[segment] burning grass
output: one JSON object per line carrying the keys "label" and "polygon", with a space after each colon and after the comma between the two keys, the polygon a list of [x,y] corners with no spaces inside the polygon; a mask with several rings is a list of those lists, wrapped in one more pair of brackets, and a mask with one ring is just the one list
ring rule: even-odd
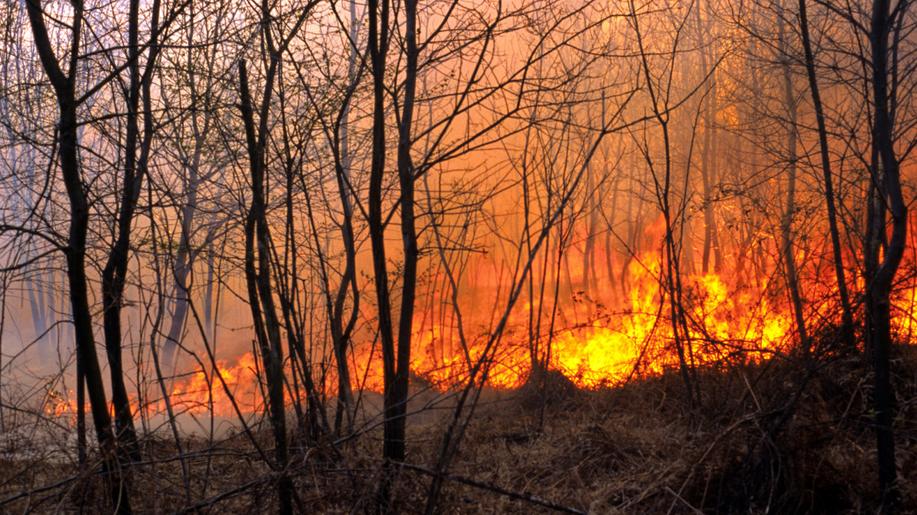
{"label": "burning grass", "polygon": [[[650,251],[628,265],[628,292],[610,307],[581,293],[573,293],[573,303],[557,307],[559,323],[546,334],[536,335],[544,355],[546,342],[550,340],[549,364],[579,388],[593,389],[619,385],[637,377],[654,376],[679,363],[672,344],[675,339],[661,286],[661,257]],[[684,277],[686,333],[692,344],[688,352],[691,363],[702,366],[736,360],[759,362],[794,345],[791,310],[780,288],[771,288],[765,279],[752,284],[710,273]],[[263,411],[261,370],[252,350],[228,359],[198,359],[190,369],[166,381],[173,412],[226,417]],[[463,386],[474,363],[489,351],[486,345],[493,328],[480,325],[477,338],[469,338],[467,354],[452,329],[424,322],[422,312],[416,321],[411,364],[411,373],[443,392]],[[532,335],[521,330],[529,319],[531,305],[518,305],[509,315],[508,329],[489,359],[488,386],[510,390],[524,388],[532,367]],[[355,343],[349,366],[357,378],[356,388],[380,393],[383,389],[383,374],[380,353],[372,344]],[[154,418],[165,416],[167,408],[157,381],[151,377],[132,400],[133,412]],[[52,417],[73,419],[76,411],[75,393],[53,391],[46,397],[43,411]],[[324,395],[335,396],[335,370],[326,370],[322,387]],[[813,286],[812,295],[830,298],[825,285]],[[825,311],[834,306],[813,302],[813,311]],[[311,366],[324,371],[325,365],[320,355]],[[903,314],[913,313],[912,303],[904,306]],[[895,320],[906,321],[911,319],[903,315]]]}

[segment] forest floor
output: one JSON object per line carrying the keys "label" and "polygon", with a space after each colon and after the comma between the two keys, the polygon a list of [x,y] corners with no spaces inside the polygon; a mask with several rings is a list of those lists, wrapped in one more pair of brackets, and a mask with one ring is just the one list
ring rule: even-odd
{"label": "forest floor", "polygon": [[[873,513],[877,503],[875,437],[871,425],[868,368],[860,355],[822,361],[808,373],[797,364],[774,362],[722,371],[708,370],[700,375],[702,401],[693,409],[689,407],[679,373],[672,373],[616,388],[582,391],[553,373],[545,391],[527,388],[515,391],[485,392],[448,473],[438,511],[445,513],[549,513],[552,505],[592,513]],[[131,492],[135,513],[166,513],[184,510],[206,513],[254,513],[274,511],[274,477],[246,435],[239,433],[210,444],[193,438],[183,443],[186,480],[172,440],[147,440],[145,462],[136,467]],[[339,444],[299,449],[291,465],[300,509],[312,513],[360,513],[371,511],[380,476],[381,427],[369,427],[358,437]],[[71,512],[105,505],[101,479],[76,473],[72,463],[8,458],[0,462],[0,499],[17,499],[0,507],[2,512]],[[451,402],[443,402],[409,419],[407,468],[401,470],[396,487],[398,513],[423,513],[432,468],[452,413]],[[903,512],[917,510],[917,351],[911,346],[899,349],[895,360],[897,461]],[[429,408],[432,394],[419,393],[412,408]],[[267,431],[254,433],[266,453],[271,453]]]}
{"label": "forest floor", "polygon": [[[485,403],[475,418],[450,473],[591,513],[875,513],[878,496],[874,433],[872,426],[868,368],[859,355],[821,363],[804,382],[805,372],[787,364],[773,363],[728,371],[709,371],[701,376],[702,402],[696,409],[689,409],[680,375],[674,373],[616,388],[549,396],[546,403],[536,394],[526,392]],[[917,351],[908,346],[897,353],[895,382],[898,408],[895,430],[903,512],[917,512]],[[441,503],[447,512],[527,513],[551,510],[492,491],[451,481]],[[441,435],[442,424],[432,423],[430,428],[413,426],[415,442],[425,435]],[[418,503],[425,497],[428,478],[420,477],[410,484]],[[415,462],[430,461],[430,450],[417,446]]]}

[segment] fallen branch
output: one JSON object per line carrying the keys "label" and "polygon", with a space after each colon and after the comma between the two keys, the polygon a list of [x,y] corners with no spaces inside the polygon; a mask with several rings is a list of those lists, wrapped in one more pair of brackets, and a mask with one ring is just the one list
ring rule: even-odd
{"label": "fallen branch", "polygon": [[403,468],[425,474],[434,477],[438,476],[444,479],[489,491],[517,500],[526,502],[554,510],[558,512],[582,515],[585,515],[587,512],[574,508],[558,504],[528,493],[511,491],[496,485],[458,476],[446,474],[438,474],[434,471],[424,467],[403,462],[398,465]]}

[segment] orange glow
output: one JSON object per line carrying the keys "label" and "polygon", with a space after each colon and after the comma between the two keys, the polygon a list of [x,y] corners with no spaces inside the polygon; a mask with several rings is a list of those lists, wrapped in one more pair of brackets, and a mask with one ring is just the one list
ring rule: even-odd
{"label": "orange glow", "polygon": [[[660,275],[664,266],[659,254],[647,253],[631,261],[623,282],[629,287],[613,311],[601,305],[586,323],[558,325],[552,336],[541,335],[541,353],[550,339],[550,367],[562,373],[580,388],[597,388],[617,385],[630,379],[657,375],[680,364],[674,346],[669,300],[662,298]],[[743,284],[728,275],[707,274],[681,276],[687,338],[680,336],[688,361],[695,366],[708,366],[727,360],[732,363],[756,363],[778,352],[790,350],[795,332],[794,318],[783,287],[773,287],[764,279],[755,284]],[[243,353],[233,361],[218,361],[216,371],[207,365],[168,383],[173,412],[197,415],[212,413],[219,417],[236,417],[236,407],[243,414],[260,413],[264,408],[258,363],[252,352]],[[419,313],[412,345],[411,373],[440,392],[459,387],[467,381],[470,365],[455,332],[445,331],[439,325],[421,324]],[[509,324],[492,357],[488,371],[488,386],[499,389],[515,389],[526,383],[532,364],[526,329],[531,302],[520,300],[511,315]],[[350,363],[357,388],[381,393],[383,387],[381,354],[358,342]],[[895,296],[894,329],[900,334],[910,335],[916,328],[917,286],[901,287]],[[51,391],[47,396],[43,410],[51,418],[75,420],[74,396]],[[132,401],[135,413],[141,409],[149,416],[167,412],[156,383],[148,386],[148,401]],[[803,286],[807,296],[813,299],[833,299],[834,286],[819,278]],[[482,358],[487,337],[470,338],[467,354],[473,363]],[[830,318],[830,303],[824,301],[807,304],[809,318]],[[570,304],[559,306],[561,320],[576,320]],[[323,394],[332,397],[336,382],[330,369]],[[582,277],[582,270],[572,270],[570,275]],[[217,374],[226,382],[225,389]]]}
{"label": "orange glow", "polygon": [[[169,395],[173,410],[177,413],[188,412],[193,414],[208,413],[212,408],[214,416],[225,417],[236,415],[233,400],[242,413],[252,413],[260,410],[263,404],[260,392],[255,358],[251,352],[245,352],[232,365],[223,360],[217,361],[217,369],[211,372],[199,369],[186,379],[174,381]],[[145,407],[149,411],[162,413],[166,411],[165,401],[159,400]]]}

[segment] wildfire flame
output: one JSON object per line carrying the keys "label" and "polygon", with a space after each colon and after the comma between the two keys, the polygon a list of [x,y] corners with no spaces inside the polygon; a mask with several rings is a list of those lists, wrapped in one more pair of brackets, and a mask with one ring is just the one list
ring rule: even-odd
{"label": "wildfire flame", "polygon": [[[658,255],[648,254],[630,262],[625,283],[630,285],[622,307],[611,313],[601,305],[590,321],[561,328],[542,338],[542,353],[550,341],[549,367],[559,371],[581,388],[594,388],[619,384],[633,377],[653,376],[678,365],[678,356],[673,347],[675,339],[668,309],[661,301],[664,292],[660,280],[662,261]],[[758,362],[791,344],[795,320],[785,293],[763,281],[758,284],[739,284],[715,273],[681,277],[687,334],[681,337],[692,365],[701,366],[727,359]],[[224,417],[261,412],[264,406],[258,359],[249,351],[230,361],[217,361],[215,368],[207,365],[167,382],[173,413],[212,414]],[[429,383],[434,389],[445,390],[458,386],[468,379],[469,364],[464,350],[455,342],[446,341],[441,326],[424,327],[414,335],[411,367],[414,377]],[[529,305],[522,303],[513,312],[509,328],[491,360],[487,378],[488,386],[501,389],[519,388],[528,378],[532,365],[528,336],[518,331]],[[383,386],[382,365],[379,351],[356,345],[351,365],[358,379],[356,387],[381,393]],[[917,287],[901,288],[896,296],[895,329],[908,335],[914,330]],[[47,395],[43,411],[50,417],[73,419],[77,407],[72,395],[52,391]],[[148,414],[166,413],[166,404],[161,395],[150,394],[148,400],[133,399],[134,411],[144,410]],[[483,356],[485,337],[469,342],[468,355],[474,363]],[[811,297],[832,298],[832,286],[819,283],[808,290]],[[827,304],[813,303],[815,314],[824,317]],[[324,395],[335,394],[330,385]]]}

